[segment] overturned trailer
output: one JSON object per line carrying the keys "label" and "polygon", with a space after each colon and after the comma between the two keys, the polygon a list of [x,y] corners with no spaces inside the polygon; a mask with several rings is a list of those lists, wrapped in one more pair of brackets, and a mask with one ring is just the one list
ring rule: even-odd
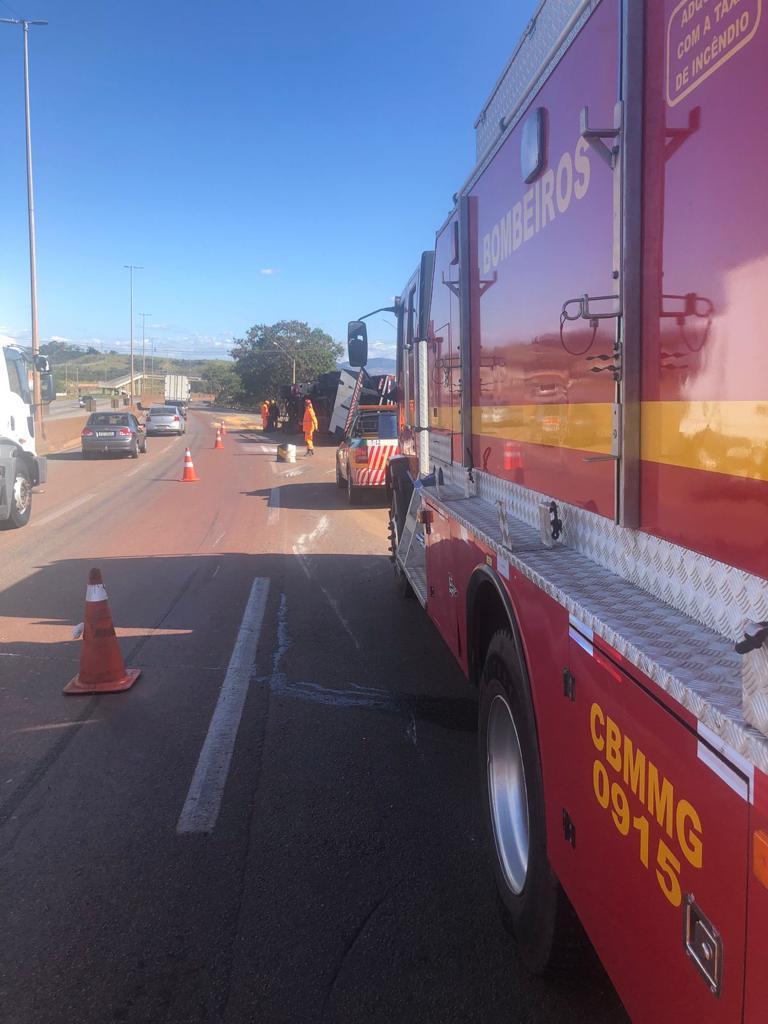
{"label": "overturned trailer", "polygon": [[354,410],[358,404],[380,404],[389,400],[394,383],[394,375],[370,375],[363,369],[353,370],[342,369],[323,374],[313,380],[284,387],[281,395],[285,412],[284,424],[287,432],[300,433],[305,399],[310,397],[318,419],[318,435],[328,435],[340,441],[350,424]]}

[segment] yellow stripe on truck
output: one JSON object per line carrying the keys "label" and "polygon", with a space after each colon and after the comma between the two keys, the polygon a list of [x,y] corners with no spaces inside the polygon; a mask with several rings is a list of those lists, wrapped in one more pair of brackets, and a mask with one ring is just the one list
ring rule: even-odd
{"label": "yellow stripe on truck", "polygon": [[641,408],[641,456],[644,460],[685,468],[768,481],[768,401],[692,401],[644,402]]}
{"label": "yellow stripe on truck", "polygon": [[[646,461],[695,470],[768,481],[768,400],[643,402],[641,406],[641,458]],[[473,429],[475,434],[521,443],[542,445],[607,455],[611,450],[611,403],[575,403],[558,405],[478,406],[473,407]],[[447,408],[443,407],[437,419],[447,423]]]}
{"label": "yellow stripe on truck", "polygon": [[601,454],[611,454],[611,405],[606,403],[554,405],[481,406],[473,408],[473,433],[509,441],[566,448]]}

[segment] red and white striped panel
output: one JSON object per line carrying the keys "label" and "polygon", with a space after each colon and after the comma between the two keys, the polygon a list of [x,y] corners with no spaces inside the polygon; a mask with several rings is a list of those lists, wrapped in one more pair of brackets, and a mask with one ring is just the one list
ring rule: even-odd
{"label": "red and white striped panel", "polygon": [[383,487],[385,485],[386,469],[389,459],[398,452],[398,443],[394,442],[375,442],[367,444],[368,458],[368,463],[356,469],[355,486]]}

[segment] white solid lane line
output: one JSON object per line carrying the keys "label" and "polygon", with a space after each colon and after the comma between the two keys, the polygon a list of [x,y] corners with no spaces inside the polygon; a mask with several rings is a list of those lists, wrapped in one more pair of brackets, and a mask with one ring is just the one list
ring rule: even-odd
{"label": "white solid lane line", "polygon": [[280,487],[271,487],[268,505],[267,526],[272,526],[276,524],[279,518],[280,510]]}
{"label": "white solid lane line", "polygon": [[220,693],[176,829],[178,834],[212,832],[217,820],[260,637],[269,589],[269,579],[257,577],[253,583],[236,641]]}
{"label": "white solid lane line", "polygon": [[62,516],[72,511],[90,501],[94,500],[95,494],[90,493],[83,496],[75,501],[61,507],[41,517],[32,520],[33,524],[38,527],[44,526]]}

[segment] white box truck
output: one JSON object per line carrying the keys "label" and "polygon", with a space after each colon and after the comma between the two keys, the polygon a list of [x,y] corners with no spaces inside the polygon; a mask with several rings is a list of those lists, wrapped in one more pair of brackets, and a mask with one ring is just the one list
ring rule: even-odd
{"label": "white box truck", "polygon": [[165,376],[164,392],[165,404],[172,405],[176,405],[185,410],[188,403],[191,389],[189,380],[187,376],[176,374],[170,374]]}

